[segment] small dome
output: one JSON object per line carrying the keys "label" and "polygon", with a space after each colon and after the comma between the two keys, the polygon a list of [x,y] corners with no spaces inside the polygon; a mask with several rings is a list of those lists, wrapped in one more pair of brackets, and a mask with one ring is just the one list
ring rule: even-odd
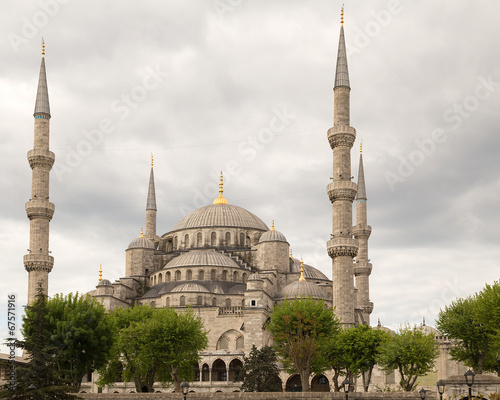
{"label": "small dome", "polygon": [[203,285],[196,283],[192,282],[188,282],[190,283],[184,283],[177,286],[171,290],[172,293],[177,292],[203,292],[207,293],[209,292]]}
{"label": "small dome", "polygon": [[144,237],[142,227],[141,229],[141,235],[137,238],[135,239],[129,244],[128,249],[140,248],[149,249],[155,249],[155,246],[153,242],[149,239]]}
{"label": "small dome", "polygon": [[306,298],[310,296],[314,299],[326,299],[326,297],[322,290],[314,283],[307,281],[295,281],[289,284],[283,288],[282,293],[282,297],[285,298],[294,299],[295,297],[299,298],[303,297]]}
{"label": "small dome", "polygon": [[[303,265],[304,269],[304,276],[306,279],[319,280],[329,280],[322,272],[315,268],[309,265],[305,264]],[[290,268],[290,272],[299,274],[300,272],[300,260],[296,259],[297,258],[292,258],[292,263]]]}
{"label": "small dome", "polygon": [[97,286],[111,286],[111,282],[109,280],[105,279],[104,279],[100,281]]}
{"label": "small dome", "polygon": [[210,266],[225,267],[240,268],[234,260],[227,256],[212,250],[195,250],[184,253],[168,262],[165,267],[166,268],[193,266]]}
{"label": "small dome", "polygon": [[281,232],[274,230],[269,230],[262,235],[259,240],[259,243],[268,242],[278,241],[287,243],[287,240],[285,236]]}

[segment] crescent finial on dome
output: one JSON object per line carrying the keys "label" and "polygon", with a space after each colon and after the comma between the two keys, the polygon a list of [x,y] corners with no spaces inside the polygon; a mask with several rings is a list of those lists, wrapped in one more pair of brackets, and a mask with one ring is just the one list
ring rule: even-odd
{"label": "crescent finial on dome", "polygon": [[306,281],[306,279],[304,277],[304,272],[303,259],[301,255],[300,271],[300,276],[299,281]]}
{"label": "crescent finial on dome", "polygon": [[223,193],[223,174],[221,170],[220,175],[219,192],[219,196],[214,200],[213,204],[228,204],[228,201],[224,198]]}
{"label": "crescent finial on dome", "polygon": [[103,281],[102,280],[102,264],[100,264],[99,275],[99,282]]}
{"label": "crescent finial on dome", "polygon": [[143,238],[144,238],[143,232],[143,228],[141,226],[141,232],[140,237]]}

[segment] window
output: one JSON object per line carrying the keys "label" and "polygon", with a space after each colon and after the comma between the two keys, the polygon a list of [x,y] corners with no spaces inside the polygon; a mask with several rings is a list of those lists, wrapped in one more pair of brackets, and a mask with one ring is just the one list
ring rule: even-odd
{"label": "window", "polygon": [[245,337],[241,336],[236,339],[236,349],[244,349],[244,338]]}
{"label": "window", "polygon": [[212,300],[212,306],[217,306],[217,299],[214,297]]}
{"label": "window", "polygon": [[216,272],[215,270],[211,270],[210,280],[211,278],[211,280],[215,280],[216,278]]}
{"label": "window", "polygon": [[256,300],[251,300],[251,305],[252,307],[256,306]]}
{"label": "window", "polygon": [[236,270],[233,274],[233,281],[237,282],[239,277],[239,275],[237,271]]}
{"label": "window", "polygon": [[202,234],[200,231],[197,235],[197,247],[202,247]]}
{"label": "window", "polygon": [[230,232],[226,232],[225,237],[225,242],[226,246],[230,246],[231,242],[231,236]]}
{"label": "window", "polygon": [[202,304],[202,296],[198,296],[197,299],[197,305],[201,306]]}
{"label": "window", "polygon": [[199,270],[198,275],[198,280],[199,280],[203,281],[204,279],[204,270]]}
{"label": "window", "polygon": [[245,282],[247,281],[247,275],[248,274],[244,273],[242,275],[242,281]]}
{"label": "window", "polygon": [[225,302],[225,307],[231,307],[231,299],[229,298],[227,298]]}
{"label": "window", "polygon": [[177,236],[175,236],[173,240],[173,250],[177,250],[178,240]]}
{"label": "window", "polygon": [[170,307],[170,299],[168,296],[165,301],[165,305],[166,307]]}
{"label": "window", "polygon": [[185,296],[181,296],[180,299],[180,306],[185,306]]}
{"label": "window", "polygon": [[192,280],[192,272],[191,270],[187,270],[186,276],[186,280]]}
{"label": "window", "polygon": [[189,236],[187,233],[184,238],[185,246],[185,248],[188,248],[190,244],[189,243]]}
{"label": "window", "polygon": [[175,273],[175,279],[176,281],[180,281],[181,279],[181,273],[178,269]]}
{"label": "window", "polygon": [[244,247],[245,243],[245,237],[244,233],[240,233],[240,246]]}
{"label": "window", "polygon": [[161,272],[158,276],[158,283],[162,283],[162,274]]}
{"label": "window", "polygon": [[211,246],[215,246],[217,245],[216,240],[217,242],[216,232],[212,232],[211,235]]}
{"label": "window", "polygon": [[222,280],[225,281],[227,280],[228,272],[229,271],[224,270],[222,274]]}
{"label": "window", "polygon": [[171,281],[171,273],[169,270],[166,274],[166,278],[165,280],[166,282]]}

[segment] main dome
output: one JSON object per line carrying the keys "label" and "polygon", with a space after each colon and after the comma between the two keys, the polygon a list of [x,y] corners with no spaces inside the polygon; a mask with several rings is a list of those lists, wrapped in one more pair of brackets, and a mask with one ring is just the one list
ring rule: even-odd
{"label": "main dome", "polygon": [[212,204],[193,211],[180,220],[171,231],[175,231],[194,228],[217,227],[230,227],[247,228],[268,231],[269,229],[262,220],[252,213],[238,206],[227,204]]}

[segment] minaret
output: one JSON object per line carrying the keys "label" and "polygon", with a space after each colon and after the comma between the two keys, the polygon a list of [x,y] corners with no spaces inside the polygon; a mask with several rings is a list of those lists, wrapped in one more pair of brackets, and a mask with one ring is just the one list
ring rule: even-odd
{"label": "minaret", "polygon": [[351,181],[351,157],[350,153],[356,137],[356,130],[350,126],[350,89],[343,24],[343,8],[341,18],[341,24],[334,90],[334,120],[333,127],[328,130],[328,139],[333,152],[333,173],[332,182],[328,185],[327,190],[332,206],[333,222],[331,239],[327,243],[328,253],[332,259],[333,304],[337,316],[345,327],[353,326],[355,322],[355,305],[353,259],[357,255],[358,246],[352,232],[352,207],[356,192],[357,185]]}
{"label": "minaret", "polygon": [[32,302],[37,294],[37,289],[40,284],[44,293],[48,294],[48,274],[52,269],[54,262],[53,257],[49,255],[49,223],[52,218],[55,208],[54,204],[49,201],[49,175],[55,159],[54,153],[49,150],[49,122],[51,117],[49,103],[44,57],[45,53],[45,46],[43,41],[42,50],[42,56],[34,115],[34,148],[28,152],[28,159],[32,172],[32,188],[31,199],[25,204],[26,212],[30,222],[30,242],[29,253],[23,257],[24,265],[29,274],[28,299],[28,305]]}
{"label": "minaret", "polygon": [[356,224],[353,228],[354,236],[358,241],[358,251],[356,263],[354,266],[354,273],[356,278],[357,298],[357,308],[361,313],[362,319],[361,323],[369,325],[370,321],[370,315],[373,309],[373,304],[369,298],[369,279],[372,269],[372,264],[369,263],[368,254],[368,239],[371,233],[372,228],[367,223],[367,202],[364,173],[362,153],[362,145],[360,145],[360,154],[358,174],[357,192],[356,201]]}
{"label": "minaret", "polygon": [[153,154],[151,157],[151,167],[149,184],[147,200],[146,211],[146,231],[145,237],[153,240],[157,237],[156,232],[156,216],[157,212],[155,190],[154,178],[153,165]]}

